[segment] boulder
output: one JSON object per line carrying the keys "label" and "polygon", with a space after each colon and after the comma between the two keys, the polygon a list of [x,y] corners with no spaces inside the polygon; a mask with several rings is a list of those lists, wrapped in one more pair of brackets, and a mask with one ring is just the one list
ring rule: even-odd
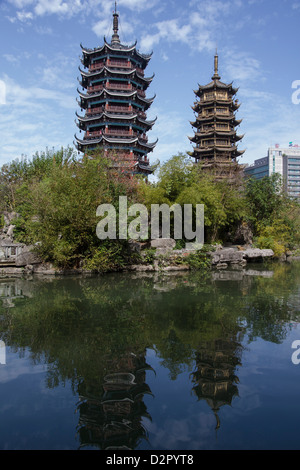
{"label": "boulder", "polygon": [[172,249],[175,247],[176,243],[176,242],[174,239],[170,238],[159,238],[151,240],[151,247],[154,248],[167,248]]}
{"label": "boulder", "polygon": [[228,263],[235,264],[242,263],[243,261],[243,252],[241,251],[236,250],[233,248],[225,248],[220,250],[219,250],[211,254],[211,261],[213,265]]}
{"label": "boulder", "polygon": [[14,231],[15,225],[9,225],[6,233],[6,236],[12,239],[14,235]]}
{"label": "boulder", "polygon": [[37,264],[33,266],[33,273],[35,274],[52,275],[56,275],[57,273],[57,271],[54,266],[50,263],[40,263],[42,264]]}
{"label": "boulder", "polygon": [[234,235],[233,236],[233,240],[232,240],[234,244],[239,244],[244,245],[244,244],[248,245],[253,243],[253,233],[251,228],[246,222],[242,222],[238,227]]}
{"label": "boulder", "polygon": [[29,265],[33,265],[42,263],[41,262],[41,261],[37,254],[33,251],[32,252],[32,247],[24,247],[23,251],[16,257],[15,261],[15,265],[18,267]]}
{"label": "boulder", "polygon": [[270,258],[274,256],[274,254],[273,250],[269,249],[262,249],[256,248],[252,248],[250,249],[246,249],[246,250],[242,252],[245,259],[249,259],[252,260],[257,259]]}

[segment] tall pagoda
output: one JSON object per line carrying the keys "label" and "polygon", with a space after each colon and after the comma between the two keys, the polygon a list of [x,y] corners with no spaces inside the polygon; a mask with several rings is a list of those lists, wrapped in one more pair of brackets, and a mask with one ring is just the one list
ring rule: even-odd
{"label": "tall pagoda", "polygon": [[119,26],[119,16],[115,8],[113,15],[113,32],[110,44],[104,36],[104,45],[91,49],[87,49],[81,45],[83,70],[79,67],[81,78],[79,82],[84,91],[78,91],[79,95],[78,103],[81,109],[85,111],[84,117],[75,112],[79,121],[75,121],[79,129],[84,132],[83,138],[75,137],[77,150],[84,153],[100,147],[106,152],[117,157],[117,161],[124,165],[129,165],[134,173],[152,174],[148,153],[154,150],[156,143],[148,143],[147,132],[153,127],[155,120],[147,120],[147,112],[155,98],[146,98],[146,91],[155,76],[145,77],[144,72],[150,60],[152,54],[146,55],[137,51],[136,42],[130,46],[121,44],[118,32]]}
{"label": "tall pagoda", "polygon": [[226,84],[220,81],[220,76],[218,70],[218,55],[216,51],[214,59],[214,74],[210,83],[204,86],[199,86],[198,90],[194,92],[198,99],[192,108],[196,115],[196,120],[190,124],[195,128],[195,133],[193,137],[189,137],[190,141],[195,144],[193,151],[188,154],[195,159],[195,163],[200,163],[203,170],[207,170],[214,176],[215,180],[235,180],[237,176],[242,174],[243,166],[238,164],[237,158],[242,155],[245,151],[239,151],[237,147],[237,142],[243,138],[243,135],[237,135],[235,127],[239,125],[243,120],[236,120],[235,113],[240,106],[237,99],[234,99],[238,89],[233,87],[232,83]]}

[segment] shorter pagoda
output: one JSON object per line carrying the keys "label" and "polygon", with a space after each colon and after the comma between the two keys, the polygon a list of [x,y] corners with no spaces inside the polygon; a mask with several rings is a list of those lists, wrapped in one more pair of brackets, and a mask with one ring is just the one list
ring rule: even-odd
{"label": "shorter pagoda", "polygon": [[195,128],[195,135],[189,138],[191,142],[195,144],[193,151],[188,154],[195,159],[195,163],[200,163],[203,170],[208,171],[213,175],[215,180],[235,180],[238,176],[242,176],[243,166],[238,164],[237,158],[245,152],[237,149],[237,142],[243,138],[243,135],[237,135],[235,128],[243,121],[236,119],[235,114],[239,107],[238,100],[234,98],[238,90],[230,84],[226,84],[220,81],[220,76],[218,72],[218,54],[216,53],[214,60],[214,74],[210,83],[204,86],[199,86],[198,90],[194,92],[199,99],[192,108],[196,114],[196,120],[190,124]]}

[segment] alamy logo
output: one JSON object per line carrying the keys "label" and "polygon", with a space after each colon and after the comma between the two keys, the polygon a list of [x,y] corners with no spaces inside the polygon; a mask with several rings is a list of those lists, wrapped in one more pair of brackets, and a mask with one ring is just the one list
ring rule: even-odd
{"label": "alamy logo", "polygon": [[295,89],[297,90],[293,92],[292,97],[292,103],[297,105],[300,104],[300,80],[296,80],[292,82],[292,88]]}
{"label": "alamy logo", "polygon": [[[194,212],[192,204],[184,204],[183,209],[178,203],[170,207],[166,204],[152,204],[150,216],[145,205],[141,204],[134,204],[128,207],[127,198],[126,196],[119,197],[118,216],[115,207],[111,204],[103,204],[98,206],[96,213],[97,216],[103,218],[97,223],[96,233],[98,238],[102,240],[107,239],[122,239],[145,240],[151,237],[151,239],[164,238],[170,238],[171,233],[171,213],[173,222],[173,238],[179,240],[184,238],[189,241],[186,245],[186,250],[191,250],[202,249],[204,242],[204,204],[196,204],[196,209]],[[149,233],[149,224],[151,229],[151,236]]]}
{"label": "alamy logo", "polygon": [[292,360],[293,364],[297,365],[300,364],[300,340],[294,340],[292,344],[292,349],[296,349],[296,350],[292,355]]}
{"label": "alamy logo", "polygon": [[0,364],[6,364],[6,349],[5,344],[4,342],[0,340]]}

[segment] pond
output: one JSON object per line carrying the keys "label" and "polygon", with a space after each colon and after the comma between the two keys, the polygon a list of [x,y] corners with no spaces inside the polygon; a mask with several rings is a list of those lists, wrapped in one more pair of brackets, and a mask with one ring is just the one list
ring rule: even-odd
{"label": "pond", "polygon": [[34,277],[27,279],[0,279],[0,450],[73,449],[191,450],[214,449],[300,449],[298,426],[300,413],[300,263],[251,264],[245,270],[213,272],[205,276],[199,272],[132,274],[122,273],[85,277]]}

